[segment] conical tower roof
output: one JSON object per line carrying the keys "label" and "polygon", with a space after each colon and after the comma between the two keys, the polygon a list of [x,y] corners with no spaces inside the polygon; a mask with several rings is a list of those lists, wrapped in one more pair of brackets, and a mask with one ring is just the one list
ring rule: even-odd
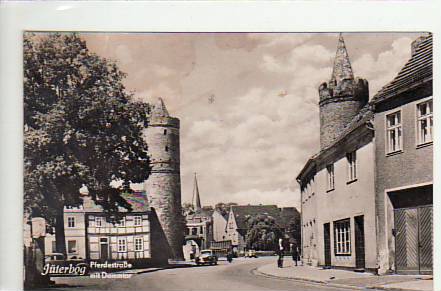
{"label": "conical tower roof", "polygon": [[169,117],[169,114],[162,98],[160,96],[157,101],[153,106],[152,110],[151,115],[155,117]]}
{"label": "conical tower roof", "polygon": [[199,210],[202,208],[201,203],[200,197],[197,180],[196,173],[194,175],[194,183],[193,196],[192,201],[194,208],[195,211]]}
{"label": "conical tower roof", "polygon": [[344,79],[354,79],[354,76],[348,54],[342,34],[340,32],[337,48],[336,55],[334,61],[333,70],[331,78],[331,84],[340,83]]}

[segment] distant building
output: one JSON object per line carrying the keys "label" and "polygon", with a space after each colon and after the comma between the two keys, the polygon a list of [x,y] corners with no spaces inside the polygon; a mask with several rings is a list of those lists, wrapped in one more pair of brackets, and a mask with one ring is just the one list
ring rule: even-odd
{"label": "distant building", "polygon": [[368,105],[368,84],[366,80],[354,77],[348,54],[342,36],[340,36],[330,82],[319,85],[320,125],[320,152],[310,158],[297,177],[301,191],[302,235],[302,250],[304,262],[308,264],[363,269],[376,269],[376,238],[374,169],[375,151],[371,121],[373,114]]}
{"label": "distant building", "polygon": [[[69,259],[84,259],[88,261],[102,261],[127,260],[137,265],[166,264],[169,256],[168,249],[165,245],[167,241],[154,211],[149,207],[144,192],[135,192],[131,194],[122,195],[132,207],[132,211],[128,212],[121,209],[122,219],[115,224],[111,223],[101,207],[97,205],[86,195],[83,199],[83,205],[79,207],[66,207],[64,211],[65,233],[67,255]],[[55,241],[55,235],[47,235],[45,239],[45,254],[56,252]]]}
{"label": "distant building", "polygon": [[227,233],[226,229],[227,227],[228,213],[224,213],[219,209],[215,209],[213,212],[212,216],[213,240],[218,242],[227,240]]}
{"label": "distant building", "polygon": [[193,206],[193,210],[186,214],[186,229],[185,242],[193,241],[197,244],[199,249],[206,249],[210,247],[210,243],[213,239],[212,222],[212,218],[213,210],[205,209],[202,208],[196,174],[195,173],[194,180],[193,198],[192,200]]}
{"label": "distant building", "polygon": [[385,272],[390,269],[402,273],[431,273],[433,268],[433,226],[432,222],[433,186],[433,91],[432,86],[433,74],[432,53],[433,39],[431,34],[427,34],[412,42],[412,54],[410,59],[404,66],[393,80],[381,89],[372,99],[375,112],[376,153],[375,157],[376,171],[376,206],[378,229],[378,262],[381,272]]}

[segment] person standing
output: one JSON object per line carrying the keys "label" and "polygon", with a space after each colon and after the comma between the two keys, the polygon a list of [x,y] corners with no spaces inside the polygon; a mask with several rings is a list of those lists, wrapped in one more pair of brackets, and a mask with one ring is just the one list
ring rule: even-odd
{"label": "person standing", "polygon": [[297,245],[291,244],[291,250],[292,258],[295,263],[295,266],[298,266],[298,263],[297,263],[299,259],[299,249]]}
{"label": "person standing", "polygon": [[283,240],[284,239],[280,238],[278,244],[278,262],[277,260],[278,266],[279,268],[283,268]]}

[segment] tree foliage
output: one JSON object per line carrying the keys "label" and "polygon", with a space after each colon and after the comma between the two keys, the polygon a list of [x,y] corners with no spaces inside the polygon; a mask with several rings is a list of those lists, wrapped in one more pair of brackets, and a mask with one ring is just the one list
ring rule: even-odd
{"label": "tree foliage", "polygon": [[257,214],[259,215],[251,216],[247,217],[246,221],[248,228],[248,230],[245,237],[247,248],[251,249],[262,250],[272,250],[277,249],[278,239],[282,237],[282,231],[276,221],[274,217],[264,214]]}
{"label": "tree foliage", "polygon": [[[117,214],[119,206],[131,210],[130,206],[120,194],[124,192],[131,192],[130,183],[140,183],[147,179],[150,169],[147,147],[142,138],[142,131],[147,124],[146,115],[149,109],[147,104],[130,102],[131,95],[127,93],[122,82],[125,77],[114,62],[98,56],[88,50],[85,42],[76,34],[54,34],[44,35],[25,34],[24,39],[24,197],[25,209],[35,215],[45,217],[49,223],[60,222],[64,205],[75,206],[81,203],[79,189],[86,186],[90,197],[107,212]],[[121,186],[115,187],[110,184],[117,180]]]}

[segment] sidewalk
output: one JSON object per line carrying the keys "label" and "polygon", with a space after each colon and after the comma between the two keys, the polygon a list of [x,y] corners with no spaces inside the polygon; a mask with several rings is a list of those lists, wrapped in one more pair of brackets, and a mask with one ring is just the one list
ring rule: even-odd
{"label": "sidewalk", "polygon": [[256,273],[263,275],[274,277],[307,281],[338,287],[347,287],[360,290],[368,288],[372,288],[384,290],[399,291],[419,290],[426,291],[433,291],[433,282],[432,276],[394,275],[377,276],[370,273],[358,273],[351,271],[332,269],[325,269],[308,266],[293,266],[292,261],[285,261],[284,268],[277,268],[275,260],[274,263],[262,266],[257,269]]}

